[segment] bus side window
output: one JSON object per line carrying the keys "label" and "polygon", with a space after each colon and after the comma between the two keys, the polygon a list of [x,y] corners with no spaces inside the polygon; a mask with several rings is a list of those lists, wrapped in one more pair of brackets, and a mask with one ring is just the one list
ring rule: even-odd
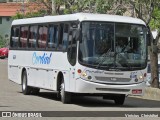
{"label": "bus side window", "polygon": [[22,48],[26,48],[27,47],[27,43],[28,31],[28,26],[22,26],[20,30],[20,47]]}
{"label": "bus side window", "polygon": [[20,32],[20,27],[12,27],[11,34],[11,47],[15,48],[18,47],[18,44]]}
{"label": "bus side window", "polygon": [[59,27],[59,35],[58,46],[58,50],[62,50],[62,45],[63,33],[64,24],[60,24]]}
{"label": "bus side window", "polygon": [[46,48],[47,36],[48,29],[47,26],[39,26],[39,30],[38,39],[38,48]]}
{"label": "bus side window", "polygon": [[57,48],[58,40],[58,25],[49,25],[49,29],[48,40],[48,48]]}
{"label": "bus side window", "polygon": [[30,32],[29,38],[29,42],[28,47],[31,48],[35,48],[36,47],[36,43],[37,35],[38,26],[31,26],[30,29],[29,33]]}
{"label": "bus side window", "polygon": [[63,41],[62,42],[63,46],[63,50],[66,50],[68,46],[68,42],[69,32],[69,25],[67,24],[64,25],[63,36]]}

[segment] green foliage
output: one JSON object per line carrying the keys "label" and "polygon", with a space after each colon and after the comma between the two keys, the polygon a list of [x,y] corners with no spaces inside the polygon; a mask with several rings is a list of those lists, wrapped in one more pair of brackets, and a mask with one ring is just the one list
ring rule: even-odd
{"label": "green foliage", "polygon": [[93,0],[78,0],[76,1],[70,0],[66,1],[65,0],[64,5],[65,5],[64,14],[69,14],[79,12],[86,12],[84,11],[89,10],[91,2],[92,4],[93,2]]}
{"label": "green foliage", "polygon": [[127,0],[123,0],[123,1],[119,0],[75,0],[77,1],[71,0],[67,0],[65,3],[66,8],[64,10],[64,14],[74,13],[79,12],[85,12],[96,13],[105,14],[109,13],[114,14],[123,15],[123,13],[125,13],[127,9],[121,4],[125,2],[124,1],[128,1]]}
{"label": "green foliage", "polygon": [[20,19],[24,18],[24,15],[22,13],[18,12],[18,14],[17,12],[15,16],[12,16],[12,19]]}
{"label": "green foliage", "polygon": [[0,48],[5,47],[8,45],[8,41],[10,40],[6,39],[4,39],[1,35],[0,38]]}
{"label": "green foliage", "polygon": [[99,13],[103,14],[107,13],[107,11],[112,9],[113,5],[113,1],[106,0],[108,1],[104,0],[96,0],[96,12]]}
{"label": "green foliage", "polygon": [[150,20],[150,24],[149,24],[152,30],[159,29],[160,29],[160,8],[156,7],[153,12],[151,22]]}
{"label": "green foliage", "polygon": [[39,10],[41,11],[33,12],[27,12],[25,15],[21,13],[17,13],[16,15],[11,18],[13,19],[21,19],[26,18],[39,17],[46,15],[46,11],[44,10]]}
{"label": "green foliage", "polygon": [[34,12],[30,12],[26,13],[27,14],[23,17],[26,18],[39,17],[46,15],[46,11],[44,10],[39,10],[41,11]]}

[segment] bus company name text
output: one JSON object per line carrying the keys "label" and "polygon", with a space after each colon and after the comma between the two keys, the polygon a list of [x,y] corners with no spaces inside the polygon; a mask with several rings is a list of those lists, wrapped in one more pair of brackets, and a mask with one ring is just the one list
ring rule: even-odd
{"label": "bus company name text", "polygon": [[32,63],[35,64],[50,64],[51,59],[52,55],[52,53],[48,54],[47,53],[43,53],[43,55],[39,55],[35,52],[34,51],[32,58]]}

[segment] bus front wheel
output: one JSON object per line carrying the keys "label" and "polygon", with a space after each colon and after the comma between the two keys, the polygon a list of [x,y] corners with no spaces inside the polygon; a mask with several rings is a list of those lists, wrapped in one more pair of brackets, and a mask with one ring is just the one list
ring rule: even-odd
{"label": "bus front wheel", "polygon": [[125,100],[125,95],[119,95],[115,97],[114,100],[115,104],[118,105],[123,105]]}
{"label": "bus front wheel", "polygon": [[65,104],[68,103],[72,102],[71,101],[71,93],[65,91],[65,87],[64,80],[63,78],[62,81],[60,85],[60,92],[61,102]]}
{"label": "bus front wheel", "polygon": [[31,90],[31,94],[36,95],[39,93],[40,89],[41,88],[36,88],[32,87]]}
{"label": "bus front wheel", "polygon": [[24,71],[22,77],[22,92],[25,96],[26,95],[30,94],[31,90],[31,89],[27,84],[27,75],[26,71]]}

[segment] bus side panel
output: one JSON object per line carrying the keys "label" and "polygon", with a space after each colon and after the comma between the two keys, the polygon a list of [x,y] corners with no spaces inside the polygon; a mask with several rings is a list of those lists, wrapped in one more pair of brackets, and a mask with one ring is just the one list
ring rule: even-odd
{"label": "bus side panel", "polygon": [[65,90],[69,92],[70,90],[70,82],[69,75],[69,71],[63,71],[64,80],[65,84]]}
{"label": "bus side panel", "polygon": [[52,70],[48,71],[47,72],[46,79],[44,81],[45,85],[44,83],[44,88],[52,90],[56,90],[57,87],[56,86],[57,81],[56,83],[56,76],[58,75],[55,74],[55,70],[52,71]]}
{"label": "bus side panel", "polygon": [[37,74],[32,77],[36,80],[36,84],[34,84],[38,87],[43,88],[45,87],[45,79],[47,78],[46,71],[47,70],[43,70],[39,69],[40,70],[36,70],[35,73],[35,74]]}
{"label": "bus side panel", "polygon": [[36,81],[37,77],[36,79],[37,75],[37,71],[36,73],[37,70],[36,69],[28,68],[27,70],[28,80],[28,84],[29,86],[33,86],[37,87],[36,85]]}
{"label": "bus side panel", "polygon": [[12,54],[16,52],[11,51],[9,52],[8,65],[8,79],[16,83],[21,84],[21,80],[19,78],[19,67],[17,63],[17,60],[15,60],[16,58],[16,54]]}
{"label": "bus side panel", "polygon": [[41,88],[53,90],[56,90],[57,86],[56,85],[57,83],[56,81],[57,77],[56,79],[57,74],[55,74],[55,71],[58,71],[56,70],[51,71],[47,70],[43,70],[36,68],[38,69],[34,69],[30,68],[29,70],[28,81],[28,85],[31,86]]}
{"label": "bus side panel", "polygon": [[18,78],[18,67],[17,67],[10,65],[8,69],[8,76],[9,80],[10,80],[19,84],[21,84],[21,82]]}
{"label": "bus side panel", "polygon": [[72,67],[71,65],[70,69],[69,74],[70,88],[70,92],[75,92],[76,88],[76,84],[75,71],[75,67]]}

